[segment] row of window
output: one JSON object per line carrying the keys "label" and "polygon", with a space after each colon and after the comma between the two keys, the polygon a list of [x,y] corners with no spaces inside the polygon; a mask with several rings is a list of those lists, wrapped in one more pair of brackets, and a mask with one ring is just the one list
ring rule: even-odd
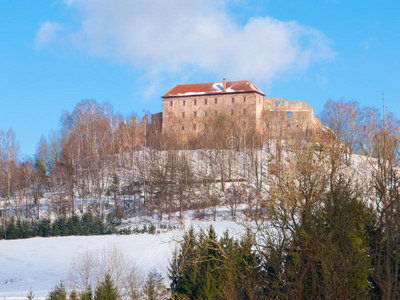
{"label": "row of window", "polygon": [[[198,115],[196,110],[195,112],[193,112],[194,117],[195,119]],[[236,114],[235,110],[231,110],[231,115],[235,115]],[[247,112],[246,109],[243,109],[242,113],[243,113],[244,116]],[[185,112],[182,112],[182,118],[185,118],[186,115]],[[205,117],[209,116],[208,115],[208,111],[205,111],[204,114]],[[218,115],[218,111],[215,111],[215,115]]]}
{"label": "row of window", "polygon": [[[193,130],[197,130],[197,124],[193,124]],[[182,130],[186,130],[184,129],[186,128],[184,124],[182,124],[181,127]],[[205,130],[206,129],[208,128],[206,122],[204,125]],[[244,122],[241,124],[245,127],[246,126],[246,122]]]}
{"label": "row of window", "polygon": [[[193,124],[193,130],[197,130],[197,124]],[[186,130],[184,129],[186,128],[184,124],[182,124],[181,127],[182,130]],[[266,126],[267,130],[268,129],[270,128],[270,124],[267,123]],[[245,127],[246,126],[246,122],[244,122],[241,124]],[[206,129],[207,129],[207,125],[205,122],[204,127]],[[288,125],[286,126],[290,128],[290,124],[286,124]],[[299,126],[300,125],[296,125],[297,129]]]}
{"label": "row of window", "polygon": [[[182,106],[186,106],[186,101],[188,100],[183,100],[182,102]],[[214,103],[217,104],[218,104],[218,98],[214,98]],[[204,104],[207,105],[208,103],[208,99],[204,99]],[[247,99],[245,95],[243,98],[243,102],[247,102]],[[194,99],[193,101],[194,105],[197,105],[197,99]],[[233,96],[231,99],[232,103],[235,103],[235,99]],[[173,101],[170,101],[170,106],[173,106]]]}

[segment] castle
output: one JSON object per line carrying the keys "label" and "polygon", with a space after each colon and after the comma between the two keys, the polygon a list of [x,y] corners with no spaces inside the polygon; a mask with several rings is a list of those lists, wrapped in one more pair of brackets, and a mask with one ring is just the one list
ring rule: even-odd
{"label": "castle", "polygon": [[[224,78],[222,82],[199,83],[193,84],[179,84],[162,96],[163,102],[162,113],[151,115],[151,130],[166,134],[175,134],[181,142],[193,137],[199,137],[210,131],[214,131],[218,125],[215,120],[219,118],[229,119],[232,125],[247,130],[253,130],[263,137],[278,138],[298,137],[305,138],[314,132],[322,128],[322,123],[314,116],[313,109],[304,102],[287,101],[277,98],[269,98],[254,84],[250,80],[228,81]],[[130,129],[135,128],[138,132],[137,142],[144,138],[149,129],[146,115],[139,126],[136,118],[131,119]],[[126,123],[119,126],[123,132],[129,130]]]}

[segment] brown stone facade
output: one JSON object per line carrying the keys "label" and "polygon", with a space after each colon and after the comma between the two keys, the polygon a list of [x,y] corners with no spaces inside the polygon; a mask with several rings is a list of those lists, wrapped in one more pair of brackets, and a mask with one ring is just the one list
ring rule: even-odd
{"label": "brown stone facade", "polygon": [[[176,87],[172,90],[163,96],[162,132],[175,132],[184,137],[202,135],[205,131],[214,130],[209,126],[210,118],[223,114],[233,120],[239,126],[250,128],[254,127],[256,132],[271,138],[306,137],[316,130],[322,128],[322,123],[314,116],[313,109],[304,102],[287,101],[277,98],[265,98],[263,93],[250,81],[242,81],[228,82],[224,81],[220,83],[214,83],[202,84],[203,91],[195,84],[183,85],[178,88]],[[222,90],[212,89],[217,85],[222,86]],[[175,89],[183,93],[174,93]]]}
{"label": "brown stone facade", "polygon": [[162,113],[150,115],[150,121],[148,115],[144,115],[139,125],[138,120],[135,116],[130,118],[130,122],[129,127],[126,121],[119,122],[118,135],[118,152],[121,153],[131,149],[140,149],[147,146],[147,137],[155,133],[161,133],[162,129]]}
{"label": "brown stone facade", "polygon": [[241,125],[258,127],[261,120],[263,103],[264,100],[262,95],[257,93],[222,93],[210,95],[175,97],[164,98],[163,105],[163,115],[162,132],[178,132],[183,136],[193,135],[197,136],[208,130],[213,130],[210,127],[213,119],[223,114],[231,119],[241,123]]}
{"label": "brown stone facade", "polygon": [[323,126],[320,120],[315,117],[313,110],[309,105],[304,102],[286,101],[279,98],[264,98],[263,116],[261,126],[264,126],[263,131],[265,134],[272,138],[284,138],[297,137],[304,138],[310,136],[314,133],[317,133],[322,130]]}
{"label": "brown stone facade", "polygon": [[266,98],[264,93],[260,90],[249,80],[233,81],[224,80],[220,82],[178,85],[161,97],[164,99],[162,113],[151,115],[151,123],[145,115],[139,125],[136,118],[132,118],[130,126],[125,122],[121,123],[119,131],[122,149],[132,145],[136,148],[146,146],[146,137],[152,133],[160,133],[164,136],[169,136],[178,142],[187,141],[193,138],[207,136],[207,134],[216,130],[220,123],[215,121],[219,118],[229,122],[227,126],[235,127],[254,132],[264,138],[306,138],[316,131],[320,131],[323,127],[322,123],[314,115],[313,109],[304,102],[286,101],[279,98]]}

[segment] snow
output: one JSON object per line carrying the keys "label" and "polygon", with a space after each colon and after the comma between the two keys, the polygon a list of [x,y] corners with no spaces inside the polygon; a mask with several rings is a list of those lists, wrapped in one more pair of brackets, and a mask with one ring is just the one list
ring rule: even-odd
{"label": "snow", "polygon": [[256,91],[258,91],[264,94],[261,90],[254,86],[254,84],[250,83],[252,89]]}
{"label": "snow", "polygon": [[[87,251],[100,251],[111,244],[117,247],[133,259],[135,263],[144,274],[156,267],[165,277],[172,253],[185,230],[177,229],[172,231],[160,231],[155,235],[143,234],[78,237],[33,238],[22,240],[0,240],[0,299],[25,299],[31,288],[35,296],[43,298],[47,296],[49,291],[62,280],[67,280],[68,271],[73,258]],[[199,221],[194,220],[200,212],[193,211],[185,212],[185,228],[187,229],[193,224],[195,228],[207,229],[212,224],[219,236],[228,229],[231,235],[236,235],[243,232],[243,228],[230,219],[229,207],[218,207],[217,222],[211,221],[211,210],[209,209],[205,220]],[[370,195],[373,169],[376,163],[375,159],[359,155],[351,155],[351,168],[346,168],[344,172],[356,180],[366,199],[373,199],[374,195]],[[221,158],[223,164],[227,166],[226,158],[233,157],[236,164],[232,168],[231,178],[243,178],[248,175],[244,174],[247,155],[245,150],[239,152],[231,150],[226,150]],[[207,166],[212,155],[212,150],[197,150],[187,152],[190,161],[197,173],[207,177]],[[277,143],[272,140],[270,145],[258,151],[258,155],[263,158],[262,166],[264,176],[268,176],[268,164],[276,153]],[[128,220],[122,226],[133,229],[143,227],[144,216]],[[163,220],[148,217],[145,221],[155,224],[170,225],[165,213]],[[127,169],[126,173],[121,173],[121,181],[129,179],[128,173],[137,173]],[[180,213],[175,213],[171,225],[177,227],[179,223],[177,217]],[[144,155],[148,155],[149,151],[139,151],[134,154],[139,158]],[[282,152],[282,161],[290,159],[288,152]],[[219,190],[218,183],[215,189]],[[229,182],[225,188],[229,188]],[[181,154],[186,152],[182,150]]]}
{"label": "snow", "polygon": [[176,95],[181,96],[186,96],[197,95],[201,95],[206,93],[204,92],[187,92],[185,93],[179,93]]}
{"label": "snow", "polygon": [[[114,245],[130,257],[144,274],[155,268],[166,277],[168,265],[177,242],[182,236],[183,230],[174,230],[160,233],[155,235],[145,234],[121,235],[93,236],[72,236],[68,237],[36,238],[17,240],[0,240],[0,298],[15,299],[25,299],[31,288],[36,298],[45,298],[50,290],[62,281],[66,281],[70,265],[74,257],[87,251],[100,251],[109,245]],[[192,225],[196,230],[205,229],[212,225],[220,237],[228,228],[232,235],[241,231],[241,226],[231,221],[191,221],[187,220],[185,226],[187,228]]]}
{"label": "snow", "polygon": [[218,91],[221,92],[223,91],[223,84],[219,82],[215,82],[217,83],[214,83],[212,87]]}

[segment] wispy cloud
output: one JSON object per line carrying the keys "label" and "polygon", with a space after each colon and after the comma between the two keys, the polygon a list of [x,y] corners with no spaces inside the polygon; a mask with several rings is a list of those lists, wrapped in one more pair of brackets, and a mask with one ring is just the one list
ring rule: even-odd
{"label": "wispy cloud", "polygon": [[[160,73],[182,74],[194,69],[220,77],[225,76],[232,79],[250,79],[270,83],[278,74],[290,70],[303,70],[316,61],[334,58],[335,54],[331,47],[331,42],[320,30],[300,25],[296,21],[285,22],[269,17],[251,19],[243,26],[237,24],[229,17],[225,6],[230,2],[225,0],[170,0],[121,0],[117,1],[99,0],[64,0],[65,4],[71,9],[77,10],[82,17],[78,30],[57,37],[95,56],[104,56],[128,62],[153,74]],[[37,34],[37,44],[40,48],[49,43],[59,28],[57,23],[49,23],[43,24]]]}
{"label": "wispy cloud", "polygon": [[364,51],[369,51],[371,47],[375,42],[376,44],[377,39],[374,35],[373,37],[371,37],[367,40],[361,43],[361,47],[362,47]]}
{"label": "wispy cloud", "polygon": [[57,31],[59,31],[62,27],[59,23],[55,22],[46,22],[41,24],[39,29],[36,34],[35,43],[35,48],[39,50],[45,46],[53,42],[56,36]]}

